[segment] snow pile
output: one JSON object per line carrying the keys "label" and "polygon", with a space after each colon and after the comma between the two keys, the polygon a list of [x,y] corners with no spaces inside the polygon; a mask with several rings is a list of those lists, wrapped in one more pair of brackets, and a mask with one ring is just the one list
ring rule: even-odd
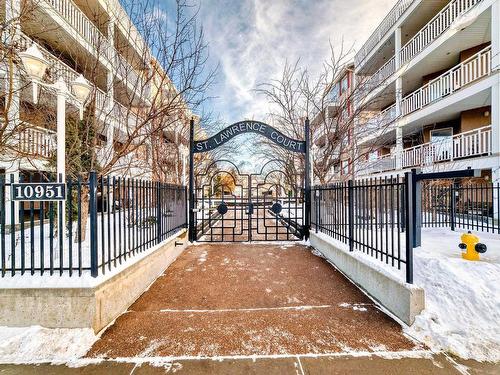
{"label": "snow pile", "polygon": [[0,327],[0,363],[19,363],[48,362],[63,363],[74,360],[83,356],[97,339],[92,329],[85,328],[79,329],[50,329],[38,326],[33,326],[29,327],[16,328],[8,327]]}
{"label": "snow pile", "polygon": [[444,229],[429,229],[422,232],[422,247],[414,250],[414,284],[425,289],[426,308],[416,319],[413,325],[407,329],[407,333],[417,338],[435,350],[444,350],[465,359],[475,359],[481,361],[500,361],[500,294],[499,290],[500,280],[500,235],[479,234],[480,240],[488,246],[488,251],[481,256],[481,261],[475,262],[463,260],[458,245],[460,241],[460,231],[454,232]]}
{"label": "snow pile", "polygon": [[[446,351],[465,359],[495,362],[500,361],[500,235],[474,232],[488,248],[487,252],[481,255],[481,260],[475,263],[461,258],[461,251],[458,247],[461,235],[465,230],[452,231],[446,228],[422,228],[422,247],[414,249],[414,285],[425,289],[425,310],[417,316],[413,326],[405,328],[405,332],[424,343],[435,351]],[[404,265],[400,270],[360,251],[348,253],[374,269],[392,278],[403,282],[406,278]],[[349,252],[347,245],[330,237],[323,233],[317,233],[318,236],[344,251]],[[400,243],[404,243],[404,232]],[[315,255],[319,255],[317,251],[313,251]]]}

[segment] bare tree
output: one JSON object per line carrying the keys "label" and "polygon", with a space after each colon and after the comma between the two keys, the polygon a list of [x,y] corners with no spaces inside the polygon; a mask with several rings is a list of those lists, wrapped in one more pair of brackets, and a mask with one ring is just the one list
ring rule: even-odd
{"label": "bare tree", "polygon": [[[306,118],[311,119],[312,165],[314,180],[322,184],[329,183],[340,177],[332,171],[344,160],[348,163],[348,171],[343,178],[353,178],[368,153],[374,149],[375,145],[365,144],[361,148],[359,143],[374,129],[380,131],[389,124],[374,117],[376,103],[363,100],[374,83],[367,77],[356,77],[356,81],[348,90],[333,98],[331,91],[350,67],[353,53],[352,49],[344,49],[342,44],[337,50],[330,44],[330,58],[324,62],[320,73],[313,76],[307,68],[300,66],[300,61],[285,65],[282,73],[279,78],[260,85],[257,91],[266,97],[272,108],[269,117],[272,124],[281,129],[288,135],[300,139],[304,138],[304,123]],[[287,172],[290,176],[304,173],[304,157],[293,155],[270,142],[266,142],[266,147],[261,152],[268,157],[274,156],[284,161]]]}
{"label": "bare tree", "polygon": [[[180,182],[179,168],[164,168],[165,154],[173,146],[175,155],[180,159],[180,147],[186,144],[185,138],[191,116],[206,99],[205,92],[214,79],[215,71],[207,67],[208,47],[204,39],[204,33],[197,20],[198,8],[183,0],[176,0],[173,12],[167,14],[159,0],[123,1],[123,7],[111,4],[108,9],[82,5],[80,11],[86,11],[81,21],[85,28],[75,30],[86,38],[76,43],[70,42],[75,32],[53,25],[51,19],[38,17],[41,4],[33,0],[25,0],[19,14],[14,14],[2,26],[2,50],[2,63],[7,89],[2,92],[3,110],[3,121],[0,125],[0,150],[3,155],[9,155],[15,162],[21,155],[39,160],[41,155],[52,171],[57,158],[54,152],[37,155],[21,147],[19,137],[26,126],[22,121],[13,121],[9,114],[15,112],[9,108],[15,95],[21,96],[20,103],[30,109],[30,113],[44,114],[41,123],[55,129],[55,89],[46,86],[40,90],[38,102],[34,103],[26,91],[32,84],[18,56],[31,45],[35,44],[49,64],[43,80],[49,84],[62,77],[66,83],[76,80],[81,73],[93,88],[84,105],[85,110],[80,120],[79,104],[68,94],[66,117],[66,173],[68,177],[87,179],[91,171],[96,171],[99,176],[116,175],[120,176],[149,177],[163,181]],[[88,191],[85,185],[82,194],[82,234],[86,230],[85,225],[88,212]]]}

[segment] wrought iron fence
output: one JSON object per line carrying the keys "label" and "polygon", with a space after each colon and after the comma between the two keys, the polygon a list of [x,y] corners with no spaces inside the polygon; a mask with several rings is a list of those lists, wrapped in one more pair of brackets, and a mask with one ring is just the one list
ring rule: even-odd
{"label": "wrought iron fence", "polygon": [[[187,187],[153,181],[116,177],[99,177],[92,172],[88,181],[70,180],[66,182],[66,201],[20,201],[18,205],[10,198],[14,175],[0,176],[0,265],[2,277],[7,275],[45,273],[61,275],[66,272],[71,276],[75,274],[81,275],[87,270],[94,277],[107,272],[142,252],[160,243],[176,233],[179,229],[187,227]],[[40,182],[53,180],[53,176],[37,175],[36,180]],[[31,175],[27,177],[20,176],[19,182],[34,182],[35,178]],[[16,210],[19,216],[18,223],[16,219]]]}
{"label": "wrought iron fence", "polygon": [[408,246],[411,234],[404,230],[413,225],[411,213],[405,208],[410,206],[408,202],[408,192],[409,176],[403,178],[390,177],[346,182],[323,186],[316,186],[312,188],[312,230],[323,233],[334,239],[343,242],[350,251],[360,251],[367,255],[398,269],[405,269],[407,282],[412,282],[413,277],[412,246]]}
{"label": "wrought iron fence", "polygon": [[434,181],[423,184],[422,189],[422,226],[427,227],[448,227],[454,230],[458,228],[469,230],[482,231],[500,234],[500,185],[485,181],[452,180]]}

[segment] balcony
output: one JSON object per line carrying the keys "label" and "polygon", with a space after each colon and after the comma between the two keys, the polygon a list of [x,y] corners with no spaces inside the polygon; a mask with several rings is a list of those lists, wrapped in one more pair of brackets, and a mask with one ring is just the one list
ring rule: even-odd
{"label": "balcony", "polygon": [[116,71],[118,76],[124,81],[128,83],[129,88],[137,94],[141,98],[144,100],[149,100],[150,90],[150,83],[145,81],[133,66],[128,62],[126,58],[122,56],[119,52],[115,50],[115,55],[117,59],[115,66]]}
{"label": "balcony", "polygon": [[[401,154],[401,169],[420,167],[428,167],[441,162],[449,162],[462,159],[491,155],[492,151],[492,132],[491,125],[457,134],[447,140],[430,142],[409,148],[403,150]],[[359,165],[358,171],[358,175],[366,175],[383,172],[394,171],[397,169],[397,156],[394,152],[374,160],[365,162]]]}
{"label": "balcony", "polygon": [[58,77],[62,77],[64,80],[67,87],[71,87],[70,84],[72,81],[76,80],[79,75],[80,74],[68,66],[52,54],[39,44],[35,42],[25,34],[21,33],[19,40],[20,46],[22,50],[26,50],[31,44],[35,43],[38,48],[44,57],[49,63],[48,74],[53,84]]}
{"label": "balcony", "polygon": [[422,51],[435,40],[440,36],[460,17],[466,13],[482,1],[483,0],[454,0],[448,4],[411,39],[401,48],[400,57],[401,65],[403,65],[409,61],[415,56]]}
{"label": "balcony", "polygon": [[26,124],[25,128],[19,132],[19,148],[21,152],[31,156],[43,158],[49,158],[56,149],[56,132],[48,129],[28,124]]}
{"label": "balcony", "polygon": [[104,52],[105,56],[110,60],[110,46],[107,37],[103,35],[94,23],[70,0],[43,0],[47,4],[69,24],[77,33],[81,37],[93,48],[96,46],[100,46],[100,50]]}
{"label": "balcony", "polygon": [[415,0],[399,0],[396,4],[387,15],[368,39],[358,52],[355,57],[355,65],[359,66],[368,55],[384,37],[389,31],[393,27],[403,14],[410,6]]}
{"label": "balcony", "polygon": [[[128,62],[125,58],[118,53],[108,39],[88,17],[70,0],[44,0],[59,16],[63,18],[70,27],[81,37],[82,37],[93,51],[98,48],[100,53],[103,53],[112,68],[114,68],[119,76],[130,85],[133,91],[137,92],[140,98],[149,95],[149,86],[144,83],[142,79],[133,67]],[[113,56],[116,56],[117,61],[113,61]]]}
{"label": "balcony", "polygon": [[396,61],[394,56],[388,60],[381,68],[367,79],[365,84],[366,88],[369,92],[385,82],[385,80],[394,74],[396,70]]}
{"label": "balcony", "polygon": [[421,109],[459,90],[465,86],[491,74],[491,46],[489,46],[426,84],[402,99],[402,116],[405,116]]}
{"label": "balcony", "polygon": [[362,162],[360,162],[356,168],[356,175],[363,176],[390,171],[396,170],[396,159],[395,155],[391,154],[387,154],[382,156],[381,156],[374,160],[370,160]]}
{"label": "balcony", "polygon": [[375,116],[368,119],[357,127],[357,137],[359,137],[361,144],[372,138],[377,137],[385,133],[391,126],[393,122],[397,119],[396,112],[396,104],[394,103],[379,113]]}

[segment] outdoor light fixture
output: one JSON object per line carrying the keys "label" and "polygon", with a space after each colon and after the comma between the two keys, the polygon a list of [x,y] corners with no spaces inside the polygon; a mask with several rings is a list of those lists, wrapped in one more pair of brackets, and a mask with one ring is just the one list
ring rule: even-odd
{"label": "outdoor light fixture", "polygon": [[23,64],[28,74],[32,79],[37,80],[42,80],[43,77],[48,66],[48,62],[43,56],[38,47],[33,43],[26,51],[19,54],[21,58]]}
{"label": "outdoor light fixture", "polygon": [[68,98],[75,100],[78,104],[80,115],[80,119],[83,119],[83,108],[93,86],[80,74],[74,81],[70,82],[71,92],[68,88],[63,77],[59,77],[55,83],[47,83],[43,82],[43,78],[48,67],[49,63],[44,57],[37,45],[34,43],[25,51],[20,53],[21,60],[27,73],[32,80],[33,92],[33,101],[36,105],[38,101],[38,85],[42,86],[56,91],[57,95],[57,169],[58,176],[62,176],[63,180],[65,175],[65,138],[66,102]]}
{"label": "outdoor light fixture", "polygon": [[87,99],[90,93],[92,87],[88,82],[83,76],[84,75],[80,74],[77,79],[71,82],[71,87],[73,95],[74,95],[79,102],[84,103]]}
{"label": "outdoor light fixture", "polygon": [[36,105],[38,102],[38,83],[41,83],[47,69],[48,63],[34,42],[27,50],[19,54],[21,58],[23,65],[26,70],[28,74],[33,80],[32,86],[33,90],[33,100]]}

